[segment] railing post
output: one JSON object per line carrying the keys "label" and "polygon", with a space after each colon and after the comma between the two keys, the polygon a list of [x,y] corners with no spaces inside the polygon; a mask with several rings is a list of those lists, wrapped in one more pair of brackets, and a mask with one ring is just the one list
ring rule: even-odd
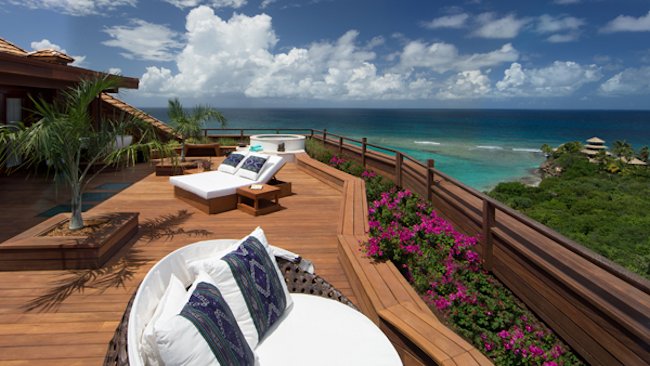
{"label": "railing post", "polygon": [[324,147],[326,145],[327,133],[327,129],[324,129],[323,132],[323,143]]}
{"label": "railing post", "polygon": [[240,142],[243,143],[244,141],[244,131],[242,128],[240,131]]}
{"label": "railing post", "polygon": [[363,137],[362,139],[361,154],[362,165],[365,169],[366,165],[366,161],[367,143],[367,138]]}
{"label": "railing post", "polygon": [[433,189],[432,187],[434,183],[434,167],[435,163],[433,159],[428,159],[427,162],[427,190],[426,188],[428,202],[429,201],[431,201],[433,197]]}
{"label": "railing post", "polygon": [[310,139],[313,139],[314,135],[314,130],[312,129],[310,129]]}
{"label": "railing post", "polygon": [[279,130],[277,128],[276,130],[276,134],[279,134]]}
{"label": "railing post", "polygon": [[339,137],[339,148],[338,150],[340,155],[342,154],[343,150],[343,137]]}
{"label": "railing post", "polygon": [[204,131],[204,136],[207,140],[208,134],[208,130],[206,129],[202,130]]}
{"label": "railing post", "polygon": [[402,187],[402,170],[403,156],[401,152],[397,152],[395,158],[395,182],[398,187]]}
{"label": "railing post", "polygon": [[488,271],[492,271],[493,265],[493,238],[492,229],[495,224],[495,207],[490,201],[483,199],[482,220],[482,231],[484,243],[483,244],[483,253],[482,253],[484,264],[484,268]]}

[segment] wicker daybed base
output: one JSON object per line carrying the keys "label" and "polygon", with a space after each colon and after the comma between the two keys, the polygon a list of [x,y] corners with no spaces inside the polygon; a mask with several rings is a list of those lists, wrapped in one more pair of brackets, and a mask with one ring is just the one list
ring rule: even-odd
{"label": "wicker daybed base", "polygon": [[[343,294],[324,279],[316,274],[311,274],[300,269],[297,263],[294,263],[282,258],[276,257],[279,266],[285,278],[289,291],[293,293],[304,293],[334,299],[357,310],[359,309]],[[129,301],[121,321],[116,330],[114,336],[110,342],[104,362],[104,366],[116,366],[129,365],[127,346],[128,321],[131,308],[136,293]]]}

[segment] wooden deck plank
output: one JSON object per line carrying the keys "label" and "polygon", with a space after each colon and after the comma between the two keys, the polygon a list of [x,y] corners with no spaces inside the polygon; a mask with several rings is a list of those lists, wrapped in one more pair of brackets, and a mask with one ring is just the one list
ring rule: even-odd
{"label": "wooden deck plank", "polygon": [[[271,243],[296,252],[313,261],[317,273],[329,281],[352,300],[356,299],[338,257],[338,240],[337,236],[340,208],[343,198],[339,189],[316,178],[294,164],[287,164],[278,175],[281,180],[292,182],[294,195],[280,199],[283,210],[257,217],[235,210],[215,215],[208,215],[175,198],[167,177],[156,177],[151,166],[139,165],[132,169],[100,175],[91,189],[107,182],[134,183],[89,211],[95,213],[118,211],[140,211],[140,237],[131,248],[125,248],[119,255],[137,257],[141,261],[111,261],[106,265],[133,271],[122,287],[102,287],[88,282],[81,292],[74,292],[55,308],[47,311],[26,311],[24,305],[34,304],[37,297],[57,292],[55,287],[71,283],[79,275],[69,271],[0,271],[0,365],[84,365],[101,363],[113,332],[120,319],[127,302],[148,270],[163,256],[180,247],[196,241],[223,238],[239,238],[249,233],[257,226],[262,226]],[[36,215],[57,205],[67,203],[68,195],[64,192],[55,192],[49,180],[9,176],[0,178],[3,188],[0,194],[0,242],[13,236],[45,219]],[[179,232],[175,236],[145,237],[142,227],[167,217],[175,217],[180,224],[166,228],[173,230],[181,228],[187,233],[193,230],[207,230],[207,236],[190,236]],[[165,233],[162,227],[157,233]]]}

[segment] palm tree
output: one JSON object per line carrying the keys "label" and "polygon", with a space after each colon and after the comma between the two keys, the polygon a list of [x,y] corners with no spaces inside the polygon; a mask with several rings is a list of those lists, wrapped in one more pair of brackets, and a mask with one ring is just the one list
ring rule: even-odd
{"label": "palm tree", "polygon": [[[118,88],[117,81],[109,76],[85,80],[62,92],[61,98],[51,102],[41,99],[32,99],[34,106],[33,113],[41,119],[29,126],[21,125],[17,127],[0,126],[0,142],[10,141],[12,151],[8,151],[4,144],[0,148],[0,163],[5,163],[12,153],[24,157],[22,163],[15,168],[32,167],[45,163],[53,174],[55,182],[69,186],[71,197],[71,217],[69,226],[70,230],[77,230],[84,226],[82,215],[82,195],[91,180],[107,167],[123,164],[135,163],[138,151],[146,151],[159,145],[152,128],[140,120],[123,118],[116,120],[94,121],[89,111],[90,104],[105,90]],[[137,134],[139,139],[129,146],[120,146],[117,141],[126,132]]]}
{"label": "palm tree", "polygon": [[622,157],[626,158],[626,161],[629,161],[634,155],[634,151],[629,143],[624,140],[623,141],[619,140],[616,140],[613,144],[612,153],[618,157],[620,158]]}
{"label": "palm tree", "polygon": [[217,110],[207,106],[196,106],[191,113],[186,113],[177,97],[168,101],[168,114],[175,133],[179,135],[181,139],[181,161],[185,161],[185,143],[187,138],[198,138],[201,134],[203,123],[211,119],[215,119],[220,123],[222,127],[226,125],[226,118]]}
{"label": "palm tree", "polygon": [[544,154],[547,159],[551,156],[552,156],[553,150],[553,149],[550,145],[546,144],[543,144],[540,148],[541,152],[544,153]]}
{"label": "palm tree", "polygon": [[648,146],[643,146],[639,151],[638,155],[639,159],[645,162],[648,162],[650,156],[650,152]]}

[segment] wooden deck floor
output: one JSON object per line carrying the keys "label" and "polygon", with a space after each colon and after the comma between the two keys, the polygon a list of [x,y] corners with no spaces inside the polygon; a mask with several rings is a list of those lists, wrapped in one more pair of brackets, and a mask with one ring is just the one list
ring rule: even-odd
{"label": "wooden deck floor", "polygon": [[[215,215],[207,215],[173,197],[173,190],[166,177],[157,177],[150,173],[152,168],[144,164],[123,172],[103,174],[92,186],[110,182],[136,182],[131,186],[93,208],[89,212],[138,211],[141,228],[136,242],[117,255],[122,258],[109,264],[101,271],[38,271],[0,272],[0,365],[101,365],[109,341],[121,317],[127,302],[149,268],[162,257],[177,248],[196,241],[220,238],[241,238],[259,225],[264,229],[271,243],[296,252],[314,262],[316,271],[356,302],[337,256],[337,225],[342,197],[339,191],[306,173],[293,164],[287,164],[278,175],[280,179],[292,182],[294,195],[281,199],[280,203],[286,209],[264,216],[254,217],[237,210]],[[60,203],[65,203],[65,195],[53,196],[52,189],[45,182],[0,176],[0,242],[45,219],[34,215]],[[124,286],[113,286],[124,279]]]}

